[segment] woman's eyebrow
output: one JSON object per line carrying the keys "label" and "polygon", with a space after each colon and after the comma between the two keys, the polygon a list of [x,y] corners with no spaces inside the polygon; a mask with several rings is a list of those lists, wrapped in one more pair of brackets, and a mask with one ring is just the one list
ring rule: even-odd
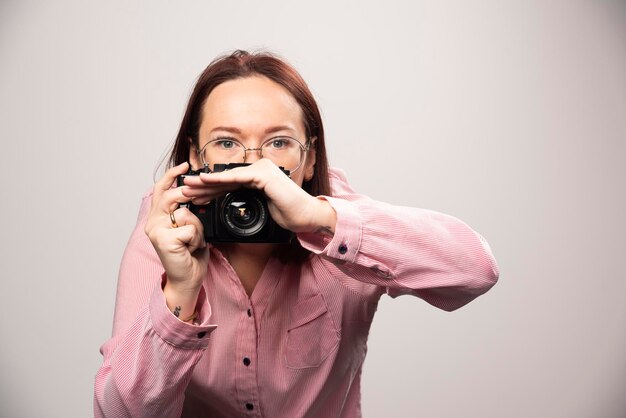
{"label": "woman's eyebrow", "polygon": [[276,132],[288,130],[287,131],[295,132],[296,130],[293,128],[287,125],[278,125],[280,126],[276,126],[268,128],[265,130],[265,134],[275,133]]}
{"label": "woman's eyebrow", "polygon": [[221,126],[219,126],[214,128],[209,132],[212,133],[216,131],[224,131],[239,134],[243,133],[242,132],[241,130],[235,127]]}
{"label": "woman's eyebrow", "polygon": [[[264,132],[265,134],[269,134],[282,131],[286,131],[297,132],[294,128],[288,125],[278,125],[267,128]],[[214,128],[209,132],[212,133],[218,131],[223,131],[237,134],[241,134],[242,130],[236,127],[226,126],[219,126]]]}

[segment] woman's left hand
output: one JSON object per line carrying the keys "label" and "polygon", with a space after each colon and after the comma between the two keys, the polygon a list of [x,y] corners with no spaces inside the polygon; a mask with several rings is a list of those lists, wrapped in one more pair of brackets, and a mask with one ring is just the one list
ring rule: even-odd
{"label": "woman's left hand", "polygon": [[234,185],[238,184],[246,188],[262,190],[267,197],[269,210],[272,217],[281,227],[296,232],[314,232],[320,229],[334,231],[336,220],[336,213],[330,204],[325,200],[316,198],[310,195],[268,159],[261,159],[248,166],[235,168],[224,172],[202,173],[198,176],[187,176],[184,181],[186,186],[182,190],[182,195],[191,198],[193,203],[199,205],[205,204],[220,196],[215,193],[216,185]]}

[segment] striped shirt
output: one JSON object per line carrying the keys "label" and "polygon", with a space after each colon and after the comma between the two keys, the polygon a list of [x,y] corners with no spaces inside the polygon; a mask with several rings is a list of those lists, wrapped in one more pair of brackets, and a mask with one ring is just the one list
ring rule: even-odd
{"label": "striped shirt", "polygon": [[136,227],[130,238],[120,268],[112,338],[102,345],[103,363],[96,376],[94,404],[95,417],[360,417],[360,376],[367,349],[367,337],[381,295],[414,295],[439,308],[450,311],[463,306],[493,286],[498,278],[497,265],[485,240],[460,220],[434,211],[389,205],[354,193],[340,170],[331,170],[332,197],[326,197],[337,213],[335,236],[308,233],[298,234],[297,239],[314,254],[300,265],[284,264],[275,258],[269,260],[250,298],[233,269],[217,248],[209,246],[210,261],[198,302],[199,325],[183,323],[168,310],[162,290],[164,269],[144,230],[152,194],[144,196]]}

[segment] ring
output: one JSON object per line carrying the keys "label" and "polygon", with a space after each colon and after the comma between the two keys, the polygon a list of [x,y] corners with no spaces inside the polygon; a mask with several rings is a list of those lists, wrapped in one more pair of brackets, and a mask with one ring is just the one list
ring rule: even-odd
{"label": "ring", "polygon": [[171,222],[173,228],[178,228],[178,225],[174,216],[174,214],[173,212],[169,212],[169,214]]}

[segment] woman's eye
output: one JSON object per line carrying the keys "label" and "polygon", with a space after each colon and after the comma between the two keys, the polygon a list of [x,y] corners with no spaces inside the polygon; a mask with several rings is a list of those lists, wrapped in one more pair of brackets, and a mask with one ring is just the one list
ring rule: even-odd
{"label": "woman's eye", "polygon": [[271,147],[276,149],[283,148],[287,146],[287,139],[277,138],[272,140],[271,141]]}
{"label": "woman's eye", "polygon": [[219,147],[226,149],[231,149],[235,147],[235,142],[231,140],[225,139],[223,140],[216,141],[218,142]]}

